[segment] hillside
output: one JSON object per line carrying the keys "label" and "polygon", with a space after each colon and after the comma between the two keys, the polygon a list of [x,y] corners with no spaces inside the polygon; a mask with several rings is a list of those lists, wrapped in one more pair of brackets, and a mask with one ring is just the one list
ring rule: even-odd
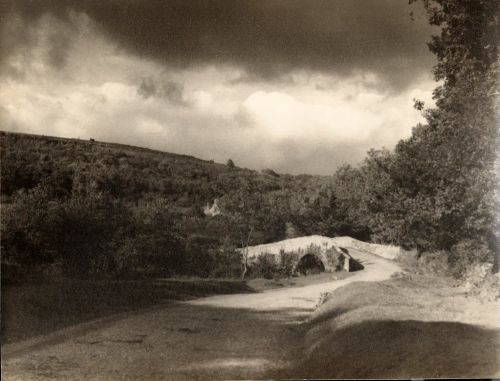
{"label": "hillside", "polygon": [[233,167],[188,156],[120,144],[5,132],[0,132],[2,155],[2,195],[11,195],[21,189],[30,189],[46,181],[46,177],[57,178],[69,188],[60,190],[69,192],[71,175],[86,173],[100,181],[108,174],[108,185],[114,196],[132,199],[149,198],[156,196],[164,197],[182,207],[196,205],[201,207],[205,203],[245,186],[263,192],[296,188],[306,192],[329,182],[327,177],[305,175],[297,176],[275,174],[271,171],[258,171],[237,167]]}
{"label": "hillside", "polygon": [[[286,238],[291,230],[297,233],[319,233],[320,220],[314,210],[330,181],[329,177],[304,175],[296,176],[278,174],[271,170],[257,171],[238,167],[229,162],[225,165],[192,157],[125,145],[5,132],[0,132],[1,156],[1,193],[4,216],[2,235],[3,262],[8,266],[20,267],[17,271],[27,271],[28,267],[51,266],[61,262],[65,273],[74,268],[76,273],[121,273],[140,268],[145,271],[192,274],[202,276],[227,276],[238,272],[239,260],[228,254],[220,270],[215,270],[214,251],[224,243],[229,250],[242,245],[241,237],[250,234],[249,244],[260,244]],[[204,215],[203,208],[217,199],[221,214],[213,218]],[[85,256],[87,263],[80,263]]]}

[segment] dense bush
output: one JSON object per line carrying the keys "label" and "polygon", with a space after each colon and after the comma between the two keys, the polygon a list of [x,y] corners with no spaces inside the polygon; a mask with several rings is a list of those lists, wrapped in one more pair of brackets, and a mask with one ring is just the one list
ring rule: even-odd
{"label": "dense bush", "polygon": [[[310,245],[305,248],[304,253],[307,255],[321,256],[324,250],[320,245],[317,245],[313,243],[310,244]],[[302,252],[301,248],[300,250],[299,248],[299,252]]]}
{"label": "dense bush", "polygon": [[279,253],[279,261],[278,270],[281,276],[288,278],[296,274],[297,267],[298,261],[299,256],[297,252],[285,252],[282,248]]}
{"label": "dense bush", "polygon": [[[119,145],[0,132],[2,219],[2,262],[16,278],[54,269],[72,277],[92,277],[160,275],[234,276],[241,271],[240,255],[227,250],[228,246],[239,247],[278,240],[285,237],[287,224],[304,197],[315,195],[315,187],[326,180],[313,177],[274,176],[200,160],[190,157]],[[211,219],[203,214],[203,206],[218,198],[222,214]],[[300,188],[300,198],[295,190]]]}
{"label": "dense bush", "polygon": [[261,253],[252,264],[250,268],[250,275],[255,278],[259,278],[272,279],[280,275],[279,266],[276,260],[275,255],[268,253]]}
{"label": "dense bush", "polygon": [[478,240],[467,239],[460,242],[452,247],[449,253],[449,263],[452,272],[455,277],[460,278],[467,275],[468,270],[479,264],[486,263],[492,263],[493,259],[491,253],[491,251],[486,242],[481,242]]}
{"label": "dense bush", "polygon": [[426,274],[441,275],[439,276],[448,275],[454,270],[452,270],[450,264],[449,252],[441,250],[442,251],[428,252],[421,253],[418,259],[418,265],[420,272]]}
{"label": "dense bush", "polygon": [[74,278],[113,276],[142,271],[148,268],[158,274],[165,275],[181,272],[184,258],[182,242],[173,230],[173,225],[165,210],[155,209],[134,210],[130,207],[90,187],[84,191],[76,191],[70,199],[51,199],[51,192],[43,186],[38,186],[30,190],[14,195],[12,203],[2,206],[2,263],[7,264],[6,268],[23,269],[23,276],[30,276],[49,265],[60,265],[64,275]]}
{"label": "dense bush", "polygon": [[397,259],[407,270],[423,274],[444,275],[450,275],[460,279],[464,279],[469,275],[470,271],[483,265],[489,265],[491,270],[492,264],[492,259],[491,252],[486,243],[479,245],[477,240],[464,240],[447,251],[443,250],[428,252],[419,252],[415,250],[401,253]]}
{"label": "dense bush", "polygon": [[219,241],[214,238],[201,235],[192,235],[186,240],[185,253],[185,273],[202,277],[209,277],[213,264],[213,258],[212,253],[219,247]]}
{"label": "dense bush", "polygon": [[119,205],[113,203],[96,193],[73,197],[65,202],[58,205],[53,216],[49,217],[55,219],[46,225],[51,229],[50,235],[53,239],[51,250],[61,256],[64,273],[72,277],[81,277],[96,276],[109,273],[113,265],[112,261],[113,257],[110,246],[114,239],[117,231],[117,225],[121,223],[125,217]]}
{"label": "dense bush", "polygon": [[55,253],[53,249],[54,243],[54,237],[51,231],[51,222],[55,216],[54,209],[57,207],[50,203],[47,190],[43,188],[36,188],[31,191],[24,191],[20,192],[13,197],[13,202],[6,204],[2,204],[1,240],[2,248],[2,263],[8,264],[12,267],[17,265],[22,267],[27,272],[31,271],[38,265],[50,263],[54,261]]}
{"label": "dense bush", "polygon": [[242,255],[230,241],[226,239],[220,247],[211,251],[212,265],[210,271],[210,276],[218,278],[238,278],[241,276],[242,268]]}
{"label": "dense bush", "polygon": [[[439,35],[434,36],[429,46],[438,59],[433,73],[440,84],[434,92],[435,108],[423,111],[426,123],[415,127],[411,137],[400,141],[393,152],[385,150],[371,150],[359,168],[345,166],[336,172],[333,183],[335,202],[342,214],[341,220],[348,222],[349,228],[369,232],[371,239],[377,242],[400,245],[408,249],[416,249],[419,255],[443,256],[430,262],[449,263],[451,272],[461,278],[468,268],[477,263],[495,261],[498,270],[499,219],[495,211],[498,206],[498,175],[495,171],[495,163],[498,159],[497,93],[498,67],[497,20],[499,2],[493,1],[471,0],[452,1],[448,0],[425,1],[424,3],[431,24],[439,27]],[[423,110],[423,103],[416,101],[416,109]]]}

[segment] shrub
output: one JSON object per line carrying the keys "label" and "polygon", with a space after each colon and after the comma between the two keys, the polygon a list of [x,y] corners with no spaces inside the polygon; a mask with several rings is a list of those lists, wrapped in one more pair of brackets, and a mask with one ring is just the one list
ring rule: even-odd
{"label": "shrub", "polygon": [[331,295],[331,292],[321,292],[319,299],[315,307],[317,309],[326,303],[329,299]]}
{"label": "shrub", "polygon": [[298,261],[299,256],[297,252],[293,251],[291,252],[286,252],[281,248],[279,255],[279,261],[278,270],[281,275],[288,278],[292,276],[296,273]]}
{"label": "shrub", "polygon": [[230,243],[230,242],[227,238],[219,248],[211,250],[211,256],[213,267],[210,272],[210,276],[224,278],[237,278],[241,276],[242,266],[242,253],[236,250],[236,246]]}
{"label": "shrub", "polygon": [[182,238],[174,225],[174,221],[168,206],[160,204],[147,205],[135,211],[132,222],[132,228],[129,233],[133,238],[133,244],[139,257],[137,265],[141,268],[151,267],[155,275],[166,276],[175,275],[181,273],[184,269],[185,264],[184,243]]}
{"label": "shrub", "polygon": [[422,273],[427,274],[433,274],[443,276],[450,275],[449,253],[443,250],[431,252],[425,252],[420,255],[419,262],[419,267]]}
{"label": "shrub", "polygon": [[309,254],[314,255],[319,257],[322,254],[323,250],[320,245],[318,245],[311,243],[305,250],[305,254]]}
{"label": "shrub", "polygon": [[67,201],[58,205],[55,220],[51,223],[52,237],[56,240],[55,249],[61,258],[64,274],[77,278],[110,276],[115,274],[117,256],[113,255],[117,245],[121,243],[123,237],[131,236],[136,232],[131,229],[134,225],[128,208],[124,205],[111,199],[93,189],[89,189],[84,192],[75,194]]}
{"label": "shrub", "polygon": [[113,272],[116,277],[136,277],[139,275],[144,275],[145,271],[144,266],[141,260],[141,256],[135,241],[134,237],[119,234],[115,236],[110,246],[113,254],[113,263],[114,267]]}
{"label": "shrub", "polygon": [[400,252],[395,260],[400,263],[406,271],[407,271],[424,275],[450,275],[451,272],[449,262],[449,253],[445,251],[422,252],[420,254],[415,250]]}
{"label": "shrub", "polygon": [[253,277],[261,277],[267,279],[271,279],[279,275],[279,268],[274,255],[269,253],[261,253],[257,258],[250,268],[250,272]]}
{"label": "shrub", "polygon": [[10,273],[6,279],[39,277],[44,275],[51,279],[62,270],[64,275],[76,278],[120,276],[154,268],[156,275],[165,275],[179,272],[183,264],[183,250],[180,238],[173,228],[172,221],[166,208],[137,208],[133,209],[122,202],[99,192],[94,187],[84,183],[81,189],[75,189],[69,199],[52,199],[50,189],[40,186],[28,191],[23,191],[13,196],[13,203],[2,207],[2,264],[6,265]]}
{"label": "shrub", "polygon": [[[25,276],[36,266],[53,262],[55,254],[53,248],[55,241],[50,228],[55,215],[54,207],[49,198],[47,189],[40,187],[27,191],[20,191],[14,196],[11,204],[2,205],[1,241],[2,249],[2,264],[8,265],[13,269],[21,269]],[[18,270],[13,270],[12,275],[21,276]]]}
{"label": "shrub", "polygon": [[467,240],[462,240],[451,248],[450,252],[449,261],[453,276],[460,279],[465,278],[469,269],[476,267],[480,263],[493,263],[493,254],[485,242],[469,239]]}
{"label": "shrub", "polygon": [[401,264],[404,268],[410,271],[418,268],[418,255],[417,250],[400,250],[396,258],[396,261]]}
{"label": "shrub", "polygon": [[217,239],[203,235],[196,235],[196,234],[189,237],[186,241],[185,253],[184,274],[189,275],[193,275],[203,277],[209,277],[214,268],[214,254],[219,248],[219,242]]}

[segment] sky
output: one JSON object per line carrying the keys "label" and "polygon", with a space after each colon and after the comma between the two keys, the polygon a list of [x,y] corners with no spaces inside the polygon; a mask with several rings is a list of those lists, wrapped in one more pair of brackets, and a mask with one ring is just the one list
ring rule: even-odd
{"label": "sky", "polygon": [[414,97],[432,106],[432,92],[436,85],[431,75],[435,60],[425,44],[436,31],[429,26],[421,5],[401,0],[311,0],[217,1],[110,0],[104,1],[70,0],[0,1],[0,130],[123,143],[189,155],[224,163],[230,158],[239,166],[255,169],[269,168],[282,173],[304,173],[330,175],[342,164],[360,162],[370,148],[393,148],[399,140],[410,136],[412,127],[424,119],[412,106]]}

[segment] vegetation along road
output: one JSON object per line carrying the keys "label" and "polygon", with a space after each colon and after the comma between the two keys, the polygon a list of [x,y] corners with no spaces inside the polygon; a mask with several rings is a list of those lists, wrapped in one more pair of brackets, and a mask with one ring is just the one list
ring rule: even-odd
{"label": "vegetation along road", "polygon": [[46,379],[99,380],[166,379],[176,380],[189,379],[207,379],[262,378],[270,373],[288,369],[303,358],[304,333],[300,325],[315,308],[322,292],[328,292],[353,281],[378,281],[386,279],[400,268],[396,264],[377,256],[350,249],[351,253],[364,264],[365,269],[346,279],[296,288],[277,289],[253,294],[224,295],[204,298],[129,317],[58,344],[50,345],[3,360],[2,373],[9,380],[41,380]]}

